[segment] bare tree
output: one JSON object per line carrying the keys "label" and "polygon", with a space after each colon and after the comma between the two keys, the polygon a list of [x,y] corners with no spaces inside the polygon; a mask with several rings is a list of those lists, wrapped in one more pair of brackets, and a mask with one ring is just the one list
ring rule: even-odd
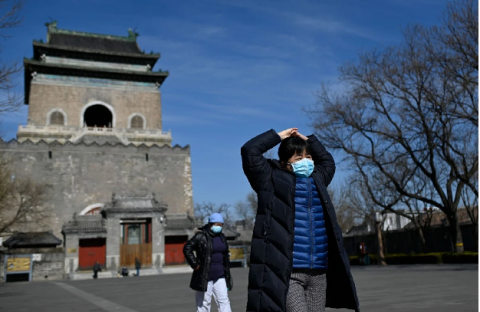
{"label": "bare tree", "polygon": [[363,218],[363,214],[362,217],[351,204],[346,196],[349,192],[348,185],[342,185],[341,187],[337,187],[329,186],[328,191],[335,210],[338,223],[344,234],[356,224],[355,220],[358,218]]}
{"label": "bare tree", "polygon": [[199,203],[195,205],[195,216],[199,222],[203,222],[206,223],[209,216],[213,213],[221,213],[224,219],[224,223],[226,227],[231,227],[233,224],[233,220],[234,218],[232,208],[229,204],[215,204],[211,202],[205,202],[203,203]]}
{"label": "bare tree", "polygon": [[258,205],[257,194],[252,191],[247,194],[246,199],[237,201],[234,206],[234,210],[240,220],[245,220],[246,229],[253,229],[254,223],[255,218]]}
{"label": "bare tree", "polygon": [[51,223],[53,219],[53,215],[52,210],[44,205],[47,197],[49,188],[47,185],[33,182],[31,179],[15,177],[14,172],[11,167],[11,161],[2,155],[0,158],[0,234],[10,233],[14,231],[37,231],[51,228]]}
{"label": "bare tree", "polygon": [[[364,167],[359,166],[357,171],[361,174],[357,174],[358,183],[364,187],[364,191],[369,197],[373,204],[380,208],[385,212],[392,212],[411,221],[418,233],[420,238],[419,244],[421,249],[426,252],[427,248],[425,237],[425,230],[429,227],[432,215],[432,210],[421,211],[425,206],[423,202],[408,196],[400,196],[389,180],[385,175],[379,173],[375,173],[375,169],[370,171],[370,175],[366,172]],[[409,182],[409,190],[415,195],[433,200],[435,196],[435,191],[431,186],[426,179],[418,177]],[[404,173],[409,171],[400,166]]]}
{"label": "bare tree", "polygon": [[449,222],[454,251],[463,252],[463,242],[457,216],[457,210],[462,201],[462,193],[466,188],[474,198],[478,198],[478,187],[475,181],[478,169],[478,13],[474,0],[465,0],[449,4],[441,26],[429,28],[418,26],[411,27],[404,31],[404,39],[401,44],[384,49],[361,53],[357,62],[344,64],[340,70],[340,81],[344,87],[342,93],[334,92],[324,85],[318,96],[318,105],[308,111],[319,136],[328,147],[343,151],[347,162],[360,174],[371,198],[394,212],[400,211],[394,208],[412,201],[418,201],[429,207],[437,207],[444,212]]}
{"label": "bare tree", "polygon": [[[17,61],[0,61],[0,115],[3,113],[10,112],[18,110],[23,103],[23,96],[13,90],[17,87],[17,82],[15,78],[17,73],[21,71],[22,67]],[[16,27],[22,22],[22,18],[21,11],[23,7],[23,1],[21,0],[10,1],[6,0],[0,0],[0,13],[0,26],[0,38],[4,41],[9,37],[7,33],[9,29]],[[0,42],[0,56],[2,51],[2,45]]]}
{"label": "bare tree", "polygon": [[[348,184],[344,189],[343,196],[345,199],[345,205],[348,206],[356,218],[361,218],[365,224],[370,225],[375,228],[377,246],[378,264],[381,265],[386,265],[385,256],[384,239],[383,226],[385,219],[383,216],[385,210],[383,206],[375,203],[370,194],[367,186],[360,175],[357,174],[350,177]],[[378,187],[379,192],[383,192]]]}
{"label": "bare tree", "polygon": [[[478,196],[475,196],[471,190],[467,188],[465,188],[462,193],[462,203],[465,208],[468,215],[473,226],[474,237],[478,237]],[[477,188],[478,188],[478,178],[476,178],[474,182],[475,183]],[[475,241],[478,250],[478,240]]]}
{"label": "bare tree", "polygon": [[252,226],[253,220],[255,216],[252,214],[252,210],[247,201],[243,200],[240,200],[235,203],[233,208],[238,218],[238,220],[245,221],[245,227],[247,228],[251,228]]}
{"label": "bare tree", "polygon": [[255,216],[257,211],[258,205],[258,198],[257,194],[253,191],[252,190],[249,194],[248,192],[246,199],[249,204],[250,208],[254,211],[253,212]]}

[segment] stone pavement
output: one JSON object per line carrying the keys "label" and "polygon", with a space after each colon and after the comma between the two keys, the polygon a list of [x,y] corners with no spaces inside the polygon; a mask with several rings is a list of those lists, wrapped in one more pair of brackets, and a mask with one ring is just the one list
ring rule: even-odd
{"label": "stone pavement", "polygon": [[[195,311],[194,302],[194,292],[188,288],[190,274],[170,274],[152,276],[73,281],[58,281],[0,284],[0,311],[23,312],[29,311],[40,312],[44,311],[53,312],[75,311],[120,312],[180,312]],[[416,265],[414,266],[389,266],[384,268],[372,267],[353,267],[352,270],[357,286],[362,312],[404,311],[413,312],[469,312],[478,311],[478,265]],[[231,269],[234,277],[234,290],[229,293],[233,312],[245,311],[247,279],[248,269]],[[212,311],[218,311],[213,303]],[[340,310],[326,309],[331,312]]]}

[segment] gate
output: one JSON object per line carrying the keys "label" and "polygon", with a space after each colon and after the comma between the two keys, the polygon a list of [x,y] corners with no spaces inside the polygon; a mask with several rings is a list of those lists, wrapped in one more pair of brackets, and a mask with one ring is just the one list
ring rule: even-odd
{"label": "gate", "polygon": [[135,258],[138,257],[141,263],[141,266],[144,267],[150,266],[152,263],[152,243],[146,243],[142,244],[120,245],[120,266],[135,267]]}
{"label": "gate", "polygon": [[183,252],[183,248],[188,239],[188,236],[165,236],[165,265],[184,264],[185,262],[185,258]]}
{"label": "gate", "polygon": [[100,238],[96,239],[79,239],[79,270],[92,270],[95,263],[97,260],[105,269],[106,253],[106,246],[105,242],[106,242],[105,238]]}

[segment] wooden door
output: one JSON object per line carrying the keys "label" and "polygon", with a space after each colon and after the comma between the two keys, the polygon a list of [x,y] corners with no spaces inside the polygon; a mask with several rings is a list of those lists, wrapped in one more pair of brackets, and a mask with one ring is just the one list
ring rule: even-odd
{"label": "wooden door", "polygon": [[121,254],[120,261],[120,266],[126,266],[131,268],[135,267],[135,258],[139,258],[142,267],[150,266],[152,263],[152,246],[150,242],[146,244],[122,245],[121,244],[120,256]]}
{"label": "wooden door", "polygon": [[135,258],[139,258],[142,267],[151,266],[152,262],[151,226],[149,223],[133,223],[131,224],[124,224],[122,231],[123,235],[122,238],[122,244],[120,247],[120,265],[131,268],[135,268]]}
{"label": "wooden door", "polygon": [[106,249],[105,238],[101,238],[97,239],[79,239],[79,270],[92,270],[95,263],[97,261],[105,268],[106,253]]}
{"label": "wooden door", "polygon": [[181,264],[185,264],[186,260],[184,256],[183,251],[184,246],[188,239],[188,236],[165,236],[165,265]]}

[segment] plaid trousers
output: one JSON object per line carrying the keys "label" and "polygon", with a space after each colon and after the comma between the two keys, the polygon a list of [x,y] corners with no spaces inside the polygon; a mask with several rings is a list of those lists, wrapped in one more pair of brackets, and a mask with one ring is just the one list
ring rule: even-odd
{"label": "plaid trousers", "polygon": [[308,269],[296,269],[294,268],[290,277],[289,288],[287,296],[286,309],[287,312],[325,312],[326,292],[327,283],[326,279],[326,275],[324,271]]}

